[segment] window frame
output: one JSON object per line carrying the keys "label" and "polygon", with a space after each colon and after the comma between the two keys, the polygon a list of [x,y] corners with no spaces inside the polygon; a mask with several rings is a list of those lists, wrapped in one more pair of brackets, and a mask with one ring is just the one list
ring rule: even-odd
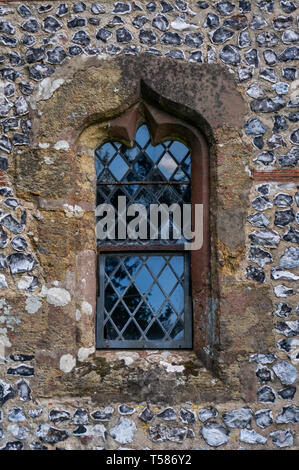
{"label": "window frame", "polygon": [[[208,149],[205,139],[195,127],[160,110],[147,103],[143,100],[116,119],[112,120],[108,123],[108,138],[103,140],[100,145],[110,141],[119,141],[124,143],[132,149],[136,133],[140,125],[146,123],[150,133],[153,145],[157,145],[161,142],[167,140],[181,140],[191,151],[191,189],[192,215],[194,221],[194,204],[203,204],[203,244],[200,250],[191,250],[189,254],[189,283],[191,294],[190,308],[191,312],[191,343],[182,348],[178,345],[173,347],[169,345],[161,348],[161,340],[157,341],[152,340],[151,344],[137,345],[137,341],[128,340],[114,345],[111,339],[104,346],[102,340],[100,347],[97,340],[103,335],[99,333],[101,328],[100,321],[103,317],[101,310],[103,300],[99,296],[101,277],[101,255],[133,253],[168,252],[177,252],[184,253],[185,245],[178,244],[162,245],[157,244],[145,245],[97,245],[97,279],[96,350],[117,349],[158,349],[162,350],[173,349],[198,349],[204,347],[207,335],[203,328],[202,315],[206,314],[210,301],[210,251],[209,228],[209,174]],[[194,184],[195,180],[199,184]]]}

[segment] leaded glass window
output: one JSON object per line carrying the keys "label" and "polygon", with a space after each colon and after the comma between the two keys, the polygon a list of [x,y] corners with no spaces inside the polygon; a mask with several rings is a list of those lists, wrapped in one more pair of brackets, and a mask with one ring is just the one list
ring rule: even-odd
{"label": "leaded glass window", "polygon": [[[182,228],[183,218],[175,218],[170,211],[168,220],[159,219],[159,227],[154,238],[149,238],[153,231],[153,223],[150,212],[153,205],[178,205],[182,210],[184,205],[191,204],[191,152],[185,144],[176,140],[166,140],[154,146],[147,127],[144,123],[137,130],[133,147],[129,148],[125,144],[115,141],[106,142],[96,150],[95,155],[97,182],[97,207],[106,204],[113,208],[115,215],[115,229],[112,236],[98,238],[99,254],[99,290],[97,312],[97,348],[187,348],[192,346],[192,312],[190,298],[189,257],[182,245],[185,239],[185,234],[182,229],[178,237],[178,225]],[[126,208],[133,204],[142,204],[146,213],[146,238],[131,238],[120,230],[119,214],[120,210],[119,198],[126,202]],[[127,224],[134,218],[126,217]]]}

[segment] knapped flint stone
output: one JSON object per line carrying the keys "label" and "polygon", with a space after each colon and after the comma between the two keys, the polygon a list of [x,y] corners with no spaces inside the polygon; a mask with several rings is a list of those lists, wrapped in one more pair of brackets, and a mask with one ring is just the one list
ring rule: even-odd
{"label": "knapped flint stone", "polygon": [[273,444],[280,448],[289,447],[293,446],[293,436],[292,432],[288,429],[289,430],[280,430],[272,432],[269,435],[272,439]]}
{"label": "knapped flint stone", "polygon": [[259,15],[254,15],[256,16],[253,16],[252,20],[250,23],[250,28],[254,30],[263,29],[266,25],[267,27],[267,23],[266,21],[263,17]]}
{"label": "knapped flint stone", "polygon": [[20,90],[23,94],[28,96],[32,94],[34,89],[34,84],[30,83],[32,82],[27,82],[23,81],[18,84]]}
{"label": "knapped flint stone", "polygon": [[184,427],[185,428],[173,427],[172,428],[168,428],[167,435],[167,440],[174,442],[182,443],[186,438],[188,433],[188,428]]}
{"label": "knapped flint stone", "polygon": [[256,49],[251,49],[245,53],[245,60],[248,65],[251,65],[257,68],[259,64],[259,58],[258,53]]}
{"label": "knapped flint stone", "polygon": [[291,307],[287,304],[284,302],[280,302],[277,306],[277,307],[274,313],[275,313],[275,315],[279,317],[286,318],[292,313],[292,307]]}
{"label": "knapped flint stone", "polygon": [[148,438],[154,442],[164,442],[167,440],[169,428],[166,425],[162,424],[157,424],[159,425],[149,427],[148,432]]}
{"label": "knapped flint stone", "polygon": [[[295,220],[295,216],[293,211],[292,209],[288,209],[286,210],[276,211],[275,213],[275,217],[274,224],[277,226],[283,227],[287,225]],[[290,267],[288,266],[282,266],[285,267]]]}
{"label": "knapped flint stone", "polygon": [[15,88],[13,84],[11,83],[7,83],[9,84],[5,85],[4,90],[4,96],[9,97],[13,96],[15,92]]}
{"label": "knapped flint stone", "polygon": [[[149,21],[146,16],[142,15],[138,15],[133,19],[132,24],[134,27],[139,29],[143,27],[145,23]],[[152,30],[147,30],[150,31]]]}
{"label": "knapped flint stone", "polygon": [[32,361],[35,357],[34,355],[30,354],[10,354],[9,357],[10,360],[17,362],[23,362]]}
{"label": "knapped flint stone", "polygon": [[148,408],[147,407],[142,410],[142,411],[138,416],[143,422],[148,423],[153,419],[154,415],[152,411]]}
{"label": "knapped flint stone", "polygon": [[58,30],[62,28],[63,24],[54,17],[50,15],[51,16],[46,17],[43,22],[43,30],[49,33],[53,33],[58,31]]}
{"label": "knapped flint stone", "polygon": [[114,4],[114,8],[112,12],[115,14],[126,14],[130,12],[131,11],[131,7],[130,4],[122,2],[117,2]]}
{"label": "knapped flint stone", "polygon": [[100,14],[104,14],[105,12],[105,10],[101,4],[97,3],[98,4],[93,3],[91,6],[91,12],[96,15]]}
{"label": "knapped flint stone", "polygon": [[277,363],[272,367],[275,374],[278,377],[282,384],[287,385],[292,385],[295,381],[297,377],[297,371],[295,367],[291,364],[286,361],[282,361]]}
{"label": "knapped flint stone", "polygon": [[261,444],[263,445],[267,443],[267,438],[266,438],[260,434],[253,430],[242,429],[240,433],[240,441],[249,444]]}
{"label": "knapped flint stone", "polygon": [[209,33],[209,35],[210,39],[213,44],[222,44],[229,40],[234,34],[234,32],[224,27],[221,27]]}
{"label": "knapped flint stone", "polygon": [[98,30],[96,34],[96,39],[101,40],[104,42],[107,42],[112,36],[112,32],[107,29],[108,28],[103,27]]}
{"label": "knapped flint stone", "polygon": [[48,448],[39,442],[38,441],[34,441],[29,444],[30,451],[31,450],[48,450]]}
{"label": "knapped flint stone", "polygon": [[21,25],[21,28],[25,31],[30,33],[34,33],[38,31],[40,29],[40,25],[38,21],[34,18],[30,18]]}
{"label": "knapped flint stone", "polygon": [[[121,17],[116,15],[109,21],[108,25],[109,27],[113,27],[119,25],[125,24],[125,22]],[[100,23],[100,19],[96,18],[89,18],[89,23],[94,24],[98,24]]]}
{"label": "knapped flint stone", "polygon": [[267,126],[262,123],[259,119],[255,118],[249,118],[245,126],[245,131],[246,135],[260,135],[264,134],[267,130]]}
{"label": "knapped flint stone", "polygon": [[246,16],[244,15],[236,15],[226,19],[223,24],[226,27],[228,27],[236,31],[243,30],[248,27],[248,21]]}
{"label": "knapped flint stone", "polygon": [[46,52],[47,56],[47,61],[51,64],[60,64],[64,61],[67,56],[66,52],[64,50],[61,46],[57,46],[53,49],[49,50]]}
{"label": "knapped flint stone", "polygon": [[187,33],[185,37],[185,42],[188,46],[195,47],[199,47],[203,44],[204,36],[200,33]]}
{"label": "knapped flint stone", "polygon": [[213,29],[218,27],[220,23],[220,19],[219,16],[213,13],[208,13],[206,17],[205,21],[203,25],[206,29],[208,26],[208,28]]}
{"label": "knapped flint stone", "polygon": [[281,257],[280,262],[280,266],[290,269],[299,266],[299,248],[290,246],[292,247],[290,247],[286,248],[283,256]]}
{"label": "knapped flint stone", "polygon": [[201,63],[203,62],[203,58],[202,51],[198,50],[190,52],[189,59],[190,62],[197,62]]}
{"label": "knapped flint stone", "polygon": [[22,422],[26,421],[26,417],[22,409],[23,408],[15,407],[9,411],[7,415],[8,421],[16,423]]}
{"label": "knapped flint stone", "polygon": [[292,30],[288,30],[284,32],[282,36],[282,40],[284,44],[295,44],[299,42],[299,35],[296,31]]}
{"label": "knapped flint stone", "polygon": [[6,443],[5,446],[0,449],[1,450],[14,450],[19,451],[23,450],[24,446],[24,444],[20,441],[10,441]]}
{"label": "knapped flint stone", "polygon": [[14,133],[13,136],[13,144],[14,146],[21,145],[29,145],[30,141],[28,135],[20,133]]}
{"label": "knapped flint stone", "polygon": [[78,436],[80,436],[86,434],[87,430],[87,429],[84,425],[80,425],[73,431],[73,435]]}
{"label": "knapped flint stone", "polygon": [[29,416],[33,419],[35,419],[41,416],[43,412],[42,408],[38,408],[36,409],[32,409],[28,411]]}
{"label": "knapped flint stone", "polygon": [[278,44],[279,40],[278,36],[274,33],[266,31],[259,34],[258,35],[256,39],[259,46],[260,47],[274,47]]}
{"label": "knapped flint stone", "polygon": [[1,254],[0,255],[0,270],[6,270],[7,268],[7,264],[5,255]]}
{"label": "knapped flint stone", "polygon": [[239,9],[241,13],[247,13],[251,11],[251,2],[246,0],[239,0]]}
{"label": "knapped flint stone", "polygon": [[[0,102],[0,117],[4,117],[8,115],[10,111],[10,110],[13,106],[13,104],[5,97],[3,97]],[[4,125],[2,120],[2,127],[4,132],[6,132],[6,126]]]}
{"label": "knapped flint stone", "polygon": [[272,410],[268,409],[263,409],[255,412],[255,416],[256,424],[263,429],[273,424],[273,417]]}
{"label": "knapped flint stone", "polygon": [[271,370],[266,367],[262,367],[259,365],[257,370],[256,371],[256,375],[259,380],[259,381],[261,384],[272,381],[273,379],[273,375],[271,371]]}
{"label": "knapped flint stone", "polygon": [[291,27],[292,26],[293,18],[291,17],[286,17],[282,15],[273,19],[273,26],[275,30],[280,31],[284,30]]}
{"label": "knapped flint stone", "polygon": [[275,196],[274,200],[274,204],[278,207],[287,207],[292,205],[294,201],[292,196],[288,194],[283,193],[279,193]]}
{"label": "knapped flint stone", "polygon": [[25,380],[22,380],[18,381],[16,385],[17,385],[18,394],[21,400],[25,401],[29,401],[32,400],[32,392],[28,382]]}
{"label": "knapped flint stone", "polygon": [[253,144],[257,149],[262,150],[264,146],[264,142],[262,137],[260,136],[258,136],[253,138]]}
{"label": "knapped flint stone", "polygon": [[56,10],[56,16],[60,18],[61,17],[65,16],[68,12],[69,10],[67,4],[63,3],[62,3],[60,4],[59,4]]}
{"label": "knapped flint stone", "polygon": [[252,244],[257,245],[265,246],[266,247],[275,248],[277,247],[279,242],[280,242],[280,237],[278,233],[276,231],[263,229],[265,230],[258,230],[249,234],[249,240],[250,238]]}
{"label": "knapped flint stone", "polygon": [[92,420],[93,419],[97,421],[109,421],[112,417],[112,415],[114,411],[112,407],[105,407],[104,410],[97,410],[91,413]]}
{"label": "knapped flint stone", "polygon": [[161,42],[162,44],[171,45],[177,46],[182,44],[182,39],[179,35],[178,33],[168,32],[167,30],[161,37]]}
{"label": "knapped flint stone", "polygon": [[124,53],[128,55],[138,55],[140,53],[141,49],[139,46],[128,46],[124,48]]}
{"label": "knapped flint stone", "polygon": [[253,416],[252,411],[250,408],[241,408],[233,410],[232,410],[223,414],[222,419],[226,426],[232,428],[245,428],[251,425],[252,417]]}
{"label": "knapped flint stone", "polygon": [[53,5],[49,4],[44,4],[46,5],[40,5],[38,9],[39,14],[40,13],[44,13],[52,10],[53,9]]}
{"label": "knapped flint stone", "polygon": [[162,12],[162,13],[166,13],[174,10],[173,6],[167,2],[163,0],[159,3],[161,4]]}
{"label": "knapped flint stone", "polygon": [[86,19],[84,18],[78,17],[76,16],[67,22],[68,29],[69,27],[70,29],[77,28],[81,28],[85,26],[86,26]]}
{"label": "knapped flint stone", "polygon": [[256,213],[251,215],[250,215],[247,219],[250,224],[254,226],[261,227],[265,227],[269,225],[270,223],[269,219],[262,213]]}
{"label": "knapped flint stone", "polygon": [[297,129],[293,131],[290,136],[290,140],[293,144],[298,145],[299,145],[299,129]]}
{"label": "knapped flint stone", "polygon": [[266,95],[265,94],[265,93],[258,83],[252,83],[248,88],[246,91],[246,94],[252,98],[261,98]]}
{"label": "knapped flint stone", "polygon": [[36,81],[40,81],[54,73],[54,69],[51,65],[39,64],[35,64],[37,65],[30,66],[29,69],[29,77]]}
{"label": "knapped flint stone", "polygon": [[267,196],[258,196],[252,201],[252,205],[254,209],[261,211],[262,211],[270,208],[274,206]]}
{"label": "knapped flint stone", "polygon": [[84,46],[88,46],[90,43],[90,37],[85,31],[81,30],[79,30],[73,35],[72,40],[75,44],[79,44]]}
{"label": "knapped flint stone", "polygon": [[36,432],[37,437],[44,443],[53,444],[64,441],[65,440],[71,435],[69,431],[55,428],[52,427],[47,424],[41,424]]}
{"label": "knapped flint stone", "polygon": [[62,422],[70,419],[70,414],[69,412],[64,410],[52,409],[49,414],[49,419],[56,425],[60,424]]}
{"label": "knapped flint stone", "polygon": [[219,55],[221,60],[225,63],[230,65],[235,66],[239,65],[241,62],[241,57],[236,47],[231,45],[228,45],[224,46]]}
{"label": "knapped flint stone", "polygon": [[292,46],[287,48],[278,56],[279,60],[285,62],[298,59],[299,57],[299,47],[297,46]]}
{"label": "knapped flint stone", "polygon": [[17,376],[21,376],[28,377],[34,376],[34,368],[30,366],[26,365],[20,365],[16,367],[9,367],[7,370],[7,375]]}
{"label": "knapped flint stone", "polygon": [[170,57],[177,59],[185,59],[185,55],[183,51],[181,50],[174,50],[167,52],[165,55],[165,56]]}
{"label": "knapped flint stone", "polygon": [[22,236],[16,236],[11,240],[11,244],[14,249],[14,250],[19,251],[25,251],[28,247],[28,245],[24,237]]}
{"label": "knapped flint stone", "polygon": [[158,39],[156,34],[152,30],[148,29],[141,29],[139,34],[140,42],[147,45],[155,45]]}
{"label": "knapped flint stone", "polygon": [[253,76],[253,68],[251,67],[239,67],[238,70],[238,77],[241,82],[251,79]]}
{"label": "knapped flint stone", "polygon": [[135,408],[129,405],[123,404],[118,406],[118,412],[122,415],[131,415],[135,412]]}
{"label": "knapped flint stone", "polygon": [[279,424],[285,424],[289,423],[296,424],[299,420],[299,407],[295,405],[288,405],[283,407],[282,411],[277,415],[276,419],[276,423]]}
{"label": "knapped flint stone", "polygon": [[13,253],[7,257],[7,261],[12,275],[13,274],[28,272],[33,270],[37,263],[36,261],[31,254],[17,253]]}
{"label": "knapped flint stone", "polygon": [[73,6],[73,11],[76,13],[82,12],[86,10],[86,6],[84,2],[76,2]]}
{"label": "knapped flint stone", "polygon": [[297,336],[299,333],[299,321],[289,321],[285,322],[280,322],[276,323],[275,327],[276,331],[288,337],[290,337]]}
{"label": "knapped flint stone", "polygon": [[19,53],[12,51],[10,52],[8,52],[7,57],[8,55],[10,65],[15,66],[23,66],[25,63],[24,59],[21,57]]}
{"label": "knapped flint stone", "polygon": [[165,15],[159,14],[157,14],[153,20],[151,24],[159,30],[165,32],[169,27],[169,22]]}
{"label": "knapped flint stone", "polygon": [[286,103],[284,99],[280,96],[276,96],[278,97],[270,98],[265,98],[253,100],[250,104],[250,107],[252,111],[256,112],[267,113],[274,112],[278,111],[284,107],[285,107]]}
{"label": "knapped flint stone", "polygon": [[4,34],[0,34],[0,45],[1,43],[5,46],[12,47],[16,47],[18,43],[18,40],[14,37],[8,36]]}
{"label": "knapped flint stone", "polygon": [[282,155],[278,157],[280,158],[278,159],[281,166],[296,166],[296,165],[299,160],[299,149],[295,147],[293,147],[286,155]]}
{"label": "knapped flint stone", "polygon": [[70,46],[68,50],[70,56],[75,56],[79,55],[83,53],[83,49],[79,46]]}
{"label": "knapped flint stone", "polygon": [[0,32],[3,33],[9,34],[13,35],[15,32],[15,28],[10,21],[2,19],[0,19]]}
{"label": "knapped flint stone", "polygon": [[121,444],[127,444],[132,442],[134,437],[134,434],[137,429],[135,424],[131,419],[123,417],[120,417],[118,424],[112,428],[111,429],[109,435],[116,441]]}
{"label": "knapped flint stone", "polygon": [[22,36],[21,40],[22,44],[23,44],[27,47],[29,47],[35,44],[36,43],[36,39],[33,35],[29,34],[26,34]]}
{"label": "knapped flint stone", "polygon": [[89,420],[88,418],[88,414],[86,410],[82,408],[78,408],[75,412],[73,417],[71,421],[71,424],[82,425],[88,424]]}
{"label": "knapped flint stone", "polygon": [[246,277],[248,280],[252,280],[257,282],[262,283],[265,281],[265,274],[263,270],[263,269],[250,266],[246,268]]}
{"label": "knapped flint stone", "polygon": [[127,28],[123,27],[124,28],[119,28],[116,32],[117,42],[124,43],[128,43],[132,41],[133,37],[131,33]]}
{"label": "knapped flint stone", "polygon": [[23,231],[25,227],[24,223],[20,222],[17,221],[11,214],[7,214],[0,219],[0,224],[2,225],[15,234],[19,234]]}
{"label": "knapped flint stone", "polygon": [[15,115],[17,116],[21,116],[25,115],[29,113],[29,108],[26,99],[22,96],[16,99],[14,106],[15,106]]}
{"label": "knapped flint stone", "polygon": [[281,298],[287,298],[287,297],[295,295],[296,293],[293,289],[283,285],[279,285],[274,287],[274,292],[276,296],[276,297]]}
{"label": "knapped flint stone", "polygon": [[251,46],[252,42],[249,34],[249,30],[248,29],[244,29],[246,30],[240,32],[238,40],[238,44],[240,48],[248,47]]}
{"label": "knapped flint stone", "polygon": [[161,419],[169,421],[170,420],[176,420],[177,418],[177,416],[175,411],[173,408],[169,407],[170,408],[167,408],[161,412],[157,414],[157,417]]}
{"label": "knapped flint stone", "polygon": [[274,1],[272,0],[262,0],[258,2],[257,5],[260,9],[269,13],[275,12],[274,11]]}
{"label": "knapped flint stone", "polygon": [[266,264],[272,263],[273,261],[272,255],[268,252],[261,249],[257,247],[251,247],[249,251],[248,258],[248,259],[262,267]]}
{"label": "knapped flint stone", "polygon": [[281,115],[275,115],[274,118],[274,125],[272,130],[276,133],[282,130],[286,130],[288,127],[287,122],[285,117]]}
{"label": "knapped flint stone", "polygon": [[201,434],[203,438],[208,445],[213,447],[217,447],[227,443],[229,440],[230,431],[224,426],[214,421],[210,421],[204,425],[201,429]]}
{"label": "knapped flint stone", "polygon": [[283,82],[279,82],[272,86],[272,89],[279,95],[283,95],[288,93],[289,85],[287,83]]}
{"label": "knapped flint stone", "polygon": [[7,401],[16,397],[16,392],[14,388],[9,384],[5,382],[0,379],[0,407],[2,407]]}
{"label": "knapped flint stone", "polygon": [[200,9],[205,9],[209,8],[209,4],[205,1],[199,1],[198,0],[197,5]]}
{"label": "knapped flint stone", "polygon": [[294,2],[289,0],[281,0],[280,2],[280,6],[286,14],[287,13],[291,13],[296,10],[296,6]]}
{"label": "knapped flint stone", "polygon": [[209,419],[212,418],[216,418],[218,415],[218,411],[212,406],[207,407],[209,408],[204,408],[198,412],[198,419],[203,423]]}
{"label": "knapped flint stone", "polygon": [[180,408],[179,415],[180,420],[185,424],[194,424],[196,421],[196,414],[192,411],[185,408]]}
{"label": "knapped flint stone", "polygon": [[267,65],[272,66],[276,64],[278,59],[277,55],[273,50],[269,49],[268,49],[263,52],[264,59],[267,64]]}
{"label": "knapped flint stone", "polygon": [[278,392],[279,397],[282,399],[288,400],[292,400],[294,398],[296,391],[296,387],[294,386],[292,387],[288,387],[283,389],[279,391]]}
{"label": "knapped flint stone", "polygon": [[293,67],[285,67],[287,68],[283,68],[282,71],[283,76],[286,80],[291,81],[295,80],[297,76],[297,69]]}
{"label": "knapped flint stone", "polygon": [[1,226],[0,229],[0,248],[4,248],[6,247],[8,242],[8,238],[7,234],[3,228]]}
{"label": "knapped flint stone", "polygon": [[32,13],[30,9],[27,5],[22,4],[17,7],[17,10],[21,17],[26,18],[32,16]]}
{"label": "knapped flint stone", "polygon": [[115,44],[111,44],[107,46],[106,47],[106,51],[109,55],[114,56],[120,54],[122,50],[122,48],[118,46],[113,45]]}
{"label": "knapped flint stone", "polygon": [[264,386],[258,390],[257,395],[258,401],[261,403],[274,403],[276,398],[274,390],[270,387],[268,386]]}
{"label": "knapped flint stone", "polygon": [[219,13],[221,15],[225,16],[230,15],[233,11],[235,7],[235,5],[234,4],[226,0],[220,0],[214,7]]}
{"label": "knapped flint stone", "polygon": [[271,273],[271,279],[274,279],[276,282],[279,278],[280,279],[283,281],[298,281],[299,277],[299,276],[296,276],[296,274],[289,272],[291,271],[286,271],[277,266],[278,267],[272,268]]}

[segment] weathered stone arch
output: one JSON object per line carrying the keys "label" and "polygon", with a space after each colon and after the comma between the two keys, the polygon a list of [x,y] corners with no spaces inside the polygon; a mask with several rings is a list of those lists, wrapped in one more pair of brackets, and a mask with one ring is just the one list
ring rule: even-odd
{"label": "weathered stone arch", "polygon": [[[245,118],[246,106],[231,74],[220,65],[186,63],[144,54],[138,57],[124,56],[113,59],[102,60],[95,58],[73,60],[71,66],[66,64],[42,82],[32,100],[33,136],[32,150],[17,154],[13,171],[18,195],[33,204],[42,214],[39,224],[39,240],[36,248],[38,258],[43,268],[46,284],[58,280],[71,293],[72,301],[62,310],[46,305],[39,320],[42,333],[34,339],[38,365],[35,390],[43,396],[53,394],[52,383],[56,394],[88,395],[97,392],[99,400],[105,400],[106,395],[115,400],[133,396],[137,401],[149,398],[145,383],[157,381],[159,385],[151,391],[151,402],[167,399],[169,403],[198,397],[201,384],[205,384],[201,396],[201,400],[240,398],[246,374],[248,353],[267,348],[271,337],[271,327],[260,345],[260,338],[253,333],[263,321],[263,313],[268,307],[267,289],[249,292],[246,284],[233,277],[245,255],[245,225],[251,179],[245,168],[249,161],[249,151],[240,137]],[[98,352],[91,359],[87,357],[94,347],[94,330],[96,259],[94,229],[94,149],[107,134],[107,124],[140,100],[141,98],[196,127],[204,134],[210,146],[211,200],[211,226],[213,253],[212,275],[215,282],[206,324],[201,326],[209,340],[202,351],[202,357],[213,372],[198,373],[202,367],[193,352],[182,352],[173,355],[174,368],[186,363],[189,373],[185,386],[178,385],[159,374],[159,366],[155,365],[146,371],[124,369],[118,383],[117,367],[124,366],[116,361],[118,353]],[[60,362],[63,356],[79,357],[82,361],[82,371],[64,374],[65,366]],[[254,334],[239,341],[240,314],[243,326]],[[222,379],[215,388],[207,386],[207,377],[212,379],[214,374]],[[242,371],[237,360],[244,357]],[[88,382],[82,379],[81,373],[88,374]]]}

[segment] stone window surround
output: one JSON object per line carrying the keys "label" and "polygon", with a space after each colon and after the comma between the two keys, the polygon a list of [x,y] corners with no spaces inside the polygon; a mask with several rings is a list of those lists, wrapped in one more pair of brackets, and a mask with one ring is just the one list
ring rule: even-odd
{"label": "stone window surround", "polygon": [[[207,144],[202,134],[193,126],[160,110],[142,100],[121,116],[108,123],[108,141],[120,141],[132,147],[137,129],[143,122],[147,124],[154,146],[166,139],[173,140],[180,139],[191,149],[191,173],[192,205],[203,204],[203,247],[199,250],[190,251],[191,278],[193,315],[193,350],[198,354],[209,343],[209,338],[202,336],[200,329],[200,323],[208,320],[201,317],[208,313],[210,294],[210,247],[209,224],[209,164]],[[99,273],[99,260],[101,252],[128,251],[132,250],[145,252],[150,251],[184,250],[184,246],[168,246],[156,244],[157,245],[128,247],[98,246],[98,260],[97,273]],[[107,139],[103,139],[99,144],[102,145]]]}

